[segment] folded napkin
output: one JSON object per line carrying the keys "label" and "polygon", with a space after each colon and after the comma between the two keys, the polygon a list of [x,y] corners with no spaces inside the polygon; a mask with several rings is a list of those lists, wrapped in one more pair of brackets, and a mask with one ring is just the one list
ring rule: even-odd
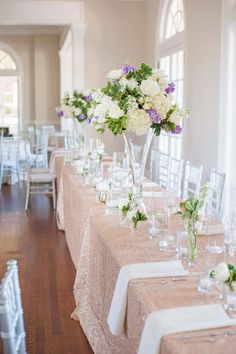
{"label": "folded napkin", "polygon": [[163,191],[156,192],[148,191],[144,191],[143,193],[143,197],[148,198],[152,198],[152,197],[156,198],[161,197],[159,198],[164,197],[166,196],[166,193]]}
{"label": "folded napkin", "polygon": [[152,312],[147,318],[145,323],[139,347],[138,354],[158,354],[160,350],[160,346],[161,338],[166,335],[175,333],[198,330],[217,328],[236,325],[236,319],[229,318],[222,306],[218,304],[211,304],[209,305],[203,305],[170,309]]}
{"label": "folded napkin", "polygon": [[179,261],[168,261],[164,262],[156,262],[148,263],[132,264],[122,267],[119,273],[115,288],[109,313],[107,321],[110,329],[111,333],[115,335],[121,335],[123,331],[125,317],[127,304],[128,284],[130,280],[135,279],[161,277],[184,276],[188,275],[188,273],[183,267],[182,263]]}
{"label": "folded napkin", "polygon": [[224,229],[223,225],[219,224],[215,224],[215,225],[203,226],[199,231],[199,235],[217,235],[224,234]]}

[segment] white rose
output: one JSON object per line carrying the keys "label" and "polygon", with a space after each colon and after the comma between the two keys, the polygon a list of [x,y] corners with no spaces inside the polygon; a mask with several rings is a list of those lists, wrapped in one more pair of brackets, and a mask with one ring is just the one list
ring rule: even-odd
{"label": "white rose", "polygon": [[79,116],[81,113],[81,109],[77,108],[74,109],[74,114],[75,116]]}
{"label": "white rose", "polygon": [[181,116],[179,111],[174,111],[174,113],[173,111],[169,117],[169,121],[175,123],[176,125],[180,125],[181,121]]}
{"label": "white rose", "polygon": [[155,81],[151,79],[143,80],[140,86],[141,92],[145,95],[151,96],[151,97],[155,96],[159,93],[160,89],[158,83]]}
{"label": "white rose", "polygon": [[113,70],[109,72],[107,76],[109,78],[107,79],[116,80],[120,79],[123,73],[122,69],[117,69],[119,70]]}
{"label": "white rose", "polygon": [[216,267],[214,271],[215,273],[215,278],[217,281],[224,282],[228,280],[229,276],[229,271],[228,267],[226,263],[219,263],[217,267]]}
{"label": "white rose", "polygon": [[118,105],[114,103],[114,105],[113,103],[109,109],[109,113],[108,113],[110,117],[116,119],[120,118],[124,114],[123,110],[120,109]]}
{"label": "white rose", "polygon": [[101,103],[101,104],[96,105],[94,112],[94,116],[102,117],[106,114],[107,110],[107,109],[106,105],[105,105]]}
{"label": "white rose", "polygon": [[127,81],[127,85],[130,90],[132,90],[138,86],[136,85],[138,85],[136,80],[133,78],[128,80]]}

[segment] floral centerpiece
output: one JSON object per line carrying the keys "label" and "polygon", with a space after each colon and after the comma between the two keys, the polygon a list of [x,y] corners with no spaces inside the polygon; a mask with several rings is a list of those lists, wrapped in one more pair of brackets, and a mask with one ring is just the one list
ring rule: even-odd
{"label": "floral centerpiece", "polygon": [[177,104],[173,104],[173,99],[172,94],[175,89],[175,83],[167,81],[165,73],[159,69],[153,69],[148,65],[143,63],[139,68],[128,64],[124,64],[121,69],[111,71],[108,75],[108,84],[99,92],[95,98],[97,102],[91,122],[97,129],[102,132],[106,129],[111,130],[114,135],[121,134],[126,130],[137,135],[143,135],[147,133],[151,127],[157,136],[160,135],[161,130],[175,134],[180,134],[182,130],[181,121],[182,123],[182,117],[186,115],[187,111],[179,108]]}
{"label": "floral centerpiece", "polygon": [[129,193],[127,199],[119,206],[122,218],[121,220],[121,224],[126,221],[126,218],[131,221],[132,229],[133,231],[136,230],[139,222],[148,220],[147,219],[147,215],[141,210],[139,210],[139,205],[133,197],[133,193]]}
{"label": "floral centerpiece", "polygon": [[[146,161],[150,145],[154,135],[159,136],[162,131],[172,134],[180,134],[182,131],[182,118],[188,114],[188,110],[183,110],[175,103],[173,103],[173,93],[176,85],[172,82],[168,82],[165,73],[159,69],[153,69],[148,65],[143,63],[138,69],[134,65],[124,64],[121,69],[109,71],[107,85],[103,88],[95,93],[93,97],[95,102],[94,110],[90,119],[91,123],[98,131],[103,132],[108,129],[115,135],[122,134],[124,138],[129,156],[131,168],[134,189],[133,194],[133,198],[142,200],[142,188]],[[128,133],[138,136],[146,135],[146,139],[141,151],[135,148],[134,140],[127,135]]]}
{"label": "floral centerpiece", "polygon": [[67,118],[73,118],[77,119],[78,122],[82,122],[88,118],[89,112],[92,106],[92,93],[88,90],[83,91],[75,90],[72,94],[66,93],[65,94],[62,100],[61,105],[61,106],[56,108],[56,113],[59,118],[63,117]]}
{"label": "floral centerpiece", "polygon": [[227,264],[223,262],[217,265],[215,269],[213,269],[210,273],[210,277],[214,279],[223,285],[223,299],[225,308],[229,310],[233,310],[236,311],[236,290],[235,286],[236,278],[236,268],[235,264]]}
{"label": "floral centerpiece", "polygon": [[190,197],[186,200],[180,203],[180,211],[176,212],[184,219],[188,220],[187,232],[188,234],[188,255],[190,264],[194,264],[196,260],[197,250],[197,240],[198,232],[202,225],[201,221],[202,215],[207,198],[208,192],[208,182],[202,185],[198,198]]}

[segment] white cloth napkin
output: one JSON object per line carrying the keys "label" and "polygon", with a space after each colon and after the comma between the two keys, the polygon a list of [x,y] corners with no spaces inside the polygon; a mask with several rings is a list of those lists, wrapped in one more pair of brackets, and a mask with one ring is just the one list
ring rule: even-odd
{"label": "white cloth napkin", "polygon": [[111,333],[115,335],[121,335],[123,331],[127,304],[128,286],[129,280],[135,279],[161,277],[184,276],[188,275],[188,271],[184,270],[182,263],[179,261],[167,261],[165,262],[156,262],[148,263],[132,264],[122,267],[119,273],[115,288],[109,313],[107,321],[110,329]]}
{"label": "white cloth napkin", "polygon": [[165,195],[167,194],[163,191],[157,192],[147,191],[143,191],[143,197],[148,198],[156,198],[160,197],[159,198],[167,196]]}
{"label": "white cloth napkin", "polygon": [[199,230],[199,235],[217,235],[224,234],[224,230],[223,225],[219,224],[215,224],[217,225],[209,225],[208,227],[204,226]]}
{"label": "white cloth napkin", "polygon": [[170,309],[166,310],[156,311],[149,314],[146,320],[141,338],[138,354],[158,354],[160,350],[160,343],[162,337],[169,334],[190,331],[217,328],[236,325],[236,319],[229,318],[222,306],[218,304],[211,304],[209,305],[203,305]]}

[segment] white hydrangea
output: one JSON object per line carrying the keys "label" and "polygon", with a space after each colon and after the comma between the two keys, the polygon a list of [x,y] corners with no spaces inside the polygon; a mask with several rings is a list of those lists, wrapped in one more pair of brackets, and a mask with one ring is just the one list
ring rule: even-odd
{"label": "white hydrangea", "polygon": [[117,69],[119,70],[113,70],[108,73],[107,78],[111,80],[116,80],[120,79],[123,73],[122,69]]}
{"label": "white hydrangea", "polygon": [[128,84],[128,80],[124,77],[122,77],[119,81],[120,84],[123,90],[125,90],[125,89]]}
{"label": "white hydrangea", "polygon": [[74,108],[74,114],[75,116],[79,116],[81,113],[81,109],[79,108]]}
{"label": "white hydrangea", "polygon": [[175,123],[176,125],[180,125],[181,123],[181,115],[179,111],[173,111],[169,117],[169,121]]}
{"label": "white hydrangea", "polygon": [[128,110],[134,110],[138,108],[138,104],[135,98],[136,97],[134,97],[130,95],[128,98]]}
{"label": "white hydrangea", "polygon": [[157,112],[161,114],[162,118],[165,118],[166,115],[169,110],[171,105],[170,98],[170,97],[163,94],[161,94],[156,96],[152,98],[153,107]]}
{"label": "white hydrangea", "polygon": [[114,119],[117,119],[124,115],[123,109],[122,111],[119,106],[115,103],[114,103],[110,106],[108,114],[109,116],[110,117]]}
{"label": "white hydrangea", "polygon": [[143,94],[149,96],[153,97],[157,95],[160,91],[160,88],[157,82],[156,81],[149,78],[150,79],[144,80],[143,80],[140,86],[140,89]]}
{"label": "white hydrangea", "polygon": [[151,122],[149,116],[145,110],[141,109],[135,109],[137,110],[132,110],[128,111],[127,128],[127,130],[134,133],[139,136],[142,135],[146,134],[151,125]]}
{"label": "white hydrangea", "polygon": [[82,91],[83,96],[89,96],[91,93],[92,92],[88,89]]}

